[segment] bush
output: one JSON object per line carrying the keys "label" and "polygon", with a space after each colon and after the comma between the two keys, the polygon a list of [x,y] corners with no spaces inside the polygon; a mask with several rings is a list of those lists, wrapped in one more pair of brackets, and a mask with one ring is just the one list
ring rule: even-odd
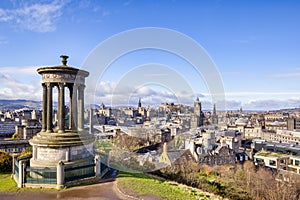
{"label": "bush", "polygon": [[7,153],[3,151],[0,151],[0,172],[11,172],[12,170],[12,157]]}
{"label": "bush", "polygon": [[18,134],[16,133],[15,132],[12,136],[12,139],[15,140],[19,140],[20,138]]}
{"label": "bush", "polygon": [[18,156],[18,160],[26,158],[30,158],[32,156],[32,152],[28,149],[24,150],[20,153],[22,154]]}

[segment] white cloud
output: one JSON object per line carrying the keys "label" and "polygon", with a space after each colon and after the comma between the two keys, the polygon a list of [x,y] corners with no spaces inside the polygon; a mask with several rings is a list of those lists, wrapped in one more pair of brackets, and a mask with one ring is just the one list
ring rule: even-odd
{"label": "white cloud", "polygon": [[56,26],[55,23],[59,18],[62,14],[62,9],[64,5],[64,1],[54,1],[50,3],[35,3],[30,5],[26,4],[19,5],[19,7],[14,9],[0,9],[0,22],[4,22],[11,23],[18,28],[32,31],[37,32],[51,32],[56,30]]}
{"label": "white cloud", "polygon": [[128,6],[133,2],[129,0],[130,1],[127,1],[122,5],[127,6]]}
{"label": "white cloud", "polygon": [[42,96],[41,77],[37,74],[36,69],[39,67],[30,67],[26,66],[28,67],[0,67],[0,98],[3,99],[20,99],[35,100],[40,101]]}
{"label": "white cloud", "polygon": [[[229,102],[235,101],[239,102],[242,107],[246,110],[273,110],[277,109],[290,108],[299,107],[300,105],[300,92],[296,91],[287,91],[289,92],[281,91],[278,91],[274,92],[227,92],[225,93],[226,97],[226,102]],[[238,105],[238,104],[234,105],[230,105],[227,103],[227,109],[236,109]]]}
{"label": "white cloud", "polygon": [[40,67],[34,66],[26,66],[24,67],[1,67],[0,69],[0,73],[5,74],[15,75],[16,73],[20,74],[24,76],[25,75],[37,75],[37,71],[36,70]]}
{"label": "white cloud", "polygon": [[[209,94],[188,94],[184,91],[175,93],[164,88],[160,89],[156,87],[146,86],[136,87],[123,85],[113,82],[107,82],[103,81],[98,83],[95,92],[86,87],[86,104],[92,103],[101,104],[103,101],[106,105],[119,106],[136,106],[140,96],[142,99],[142,104],[145,106],[152,106],[159,105],[163,102],[169,102],[180,103],[192,106],[195,99],[195,95],[201,97],[202,106],[204,110],[212,110],[212,104],[209,100]],[[37,67],[8,67],[4,68],[0,68],[0,95],[1,99],[24,99],[40,101],[42,96],[41,77],[36,72]],[[263,92],[233,92],[229,93],[226,93],[226,110],[237,110],[242,106],[244,110],[272,110],[286,108],[294,108],[300,106],[300,92],[271,92],[267,93]],[[290,98],[281,99],[282,96],[289,96]],[[28,81],[30,76],[35,78]],[[217,102],[217,110],[219,106]]]}
{"label": "white cloud", "polygon": [[269,75],[272,77],[279,78],[285,78],[296,77],[300,77],[300,73],[283,73],[281,74],[273,74]]}
{"label": "white cloud", "polygon": [[243,107],[249,110],[272,110],[290,108],[299,108],[300,106],[300,98],[292,98],[290,99],[280,100],[276,99],[258,100],[253,100],[244,104]]}
{"label": "white cloud", "polygon": [[[148,106],[152,106],[159,105],[163,102],[170,102],[179,103],[192,106],[195,99],[195,95],[187,94],[184,91],[175,93],[166,89],[161,89],[153,88],[150,86],[144,85],[146,86],[137,87],[122,85],[121,86],[116,83],[103,81],[99,83],[95,92],[90,91],[86,96],[87,102],[99,104],[103,101],[106,105],[119,106],[136,106],[139,97],[141,97],[143,105]],[[233,92],[229,93],[226,93],[226,110],[238,110],[241,106],[245,110],[271,110],[285,108],[292,108],[300,106],[300,92]],[[212,102],[209,101],[209,94],[195,94],[201,98],[202,106],[204,110],[212,110]],[[291,98],[281,100],[281,96],[290,96]],[[217,108],[220,106],[218,101],[217,103]]]}
{"label": "white cloud", "polygon": [[24,83],[17,81],[9,75],[0,73],[0,93],[1,99],[20,99],[37,100],[41,100],[41,88],[40,84],[33,84]]}
{"label": "white cloud", "polygon": [[291,95],[300,95],[300,92],[227,92],[225,93],[226,97],[243,97],[241,96],[246,97],[250,97],[257,96],[255,97],[262,96],[268,96],[268,97],[272,96],[276,96]]}
{"label": "white cloud", "polygon": [[[176,94],[174,92],[164,88],[158,88],[154,86],[154,88],[150,85],[146,85],[139,87],[132,86],[126,85],[122,85],[112,82],[101,81],[97,86],[95,91],[86,90],[86,102],[99,104],[103,102],[108,105],[123,106],[131,106],[136,105],[139,97],[141,97],[143,101],[144,105],[159,105],[163,102],[172,102],[186,104],[192,104],[195,96],[191,94],[188,94],[184,91],[177,91]],[[201,98],[204,95],[198,94]]]}

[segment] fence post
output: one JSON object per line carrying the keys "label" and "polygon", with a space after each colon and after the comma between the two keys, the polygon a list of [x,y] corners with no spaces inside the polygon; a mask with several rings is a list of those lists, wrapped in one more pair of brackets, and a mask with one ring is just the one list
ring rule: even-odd
{"label": "fence post", "polygon": [[101,175],[101,159],[97,154],[95,157],[95,175],[96,177],[100,177]]}
{"label": "fence post", "polygon": [[12,173],[14,176],[15,172],[15,168],[16,156],[14,153],[12,156],[12,162],[13,160],[12,167]]}
{"label": "fence post", "polygon": [[110,167],[110,151],[108,151],[106,152],[107,156],[107,167]]}
{"label": "fence post", "polygon": [[64,171],[65,169],[63,161],[59,161],[57,165],[57,189],[60,189],[64,187],[65,173]]}
{"label": "fence post", "polygon": [[20,160],[19,163],[19,175],[18,180],[19,178],[18,183],[18,187],[21,188],[24,186],[25,176],[25,172],[24,167],[25,169],[25,164],[23,160]]}

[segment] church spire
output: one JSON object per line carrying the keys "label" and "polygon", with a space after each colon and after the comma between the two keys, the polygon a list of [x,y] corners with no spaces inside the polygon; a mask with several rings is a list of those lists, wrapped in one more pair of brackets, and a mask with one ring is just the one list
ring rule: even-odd
{"label": "church spire", "polygon": [[214,125],[218,125],[218,116],[216,112],[216,104],[214,104],[213,111],[213,113],[211,117],[212,121],[213,126]]}
{"label": "church spire", "polygon": [[141,98],[139,98],[138,107],[139,109],[141,106]]}
{"label": "church spire", "polygon": [[216,115],[216,104],[214,104],[213,110],[213,114]]}

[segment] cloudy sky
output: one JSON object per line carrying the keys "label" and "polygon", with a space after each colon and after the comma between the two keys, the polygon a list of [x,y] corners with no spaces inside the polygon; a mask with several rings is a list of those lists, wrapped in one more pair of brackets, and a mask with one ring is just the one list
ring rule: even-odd
{"label": "cloudy sky", "polygon": [[[213,101],[211,95],[211,83],[206,82],[215,78],[217,83],[221,80],[225,94],[227,109],[237,109],[241,106],[245,109],[266,109],[291,108],[300,106],[300,1],[279,0],[271,1],[227,1],[218,0],[196,1],[178,1],[174,0],[158,1],[147,0],[107,1],[87,0],[69,1],[1,0],[0,8],[0,99],[22,99],[41,100],[41,77],[36,73],[36,69],[41,66],[60,65],[59,55],[66,54],[70,56],[68,64],[80,68],[84,68],[86,63],[98,48],[102,48],[102,54],[97,56],[99,60],[93,60],[95,68],[88,68],[91,74],[96,73],[97,81],[93,90],[86,89],[89,101],[92,95],[96,102],[111,105],[135,104],[140,96],[145,105],[155,105],[161,102],[172,101],[191,104],[196,96],[200,96],[200,100],[204,102],[204,109],[211,109]],[[205,59],[210,59],[218,73],[213,76],[195,70],[195,65],[170,51],[157,48],[152,49],[146,48],[128,52],[111,61],[102,73],[98,75],[102,60],[109,57],[107,52],[124,47],[119,44],[105,48],[101,45],[115,36],[130,30],[141,29],[145,27],[154,27],[166,29],[179,33],[192,40],[204,49],[200,52],[189,50],[196,55],[206,54]],[[155,44],[157,38],[150,35],[146,38],[139,35],[128,39],[129,44],[136,39],[152,40]],[[182,40],[174,41],[174,48],[180,48],[185,44]],[[208,67],[204,61],[197,67]]]}

